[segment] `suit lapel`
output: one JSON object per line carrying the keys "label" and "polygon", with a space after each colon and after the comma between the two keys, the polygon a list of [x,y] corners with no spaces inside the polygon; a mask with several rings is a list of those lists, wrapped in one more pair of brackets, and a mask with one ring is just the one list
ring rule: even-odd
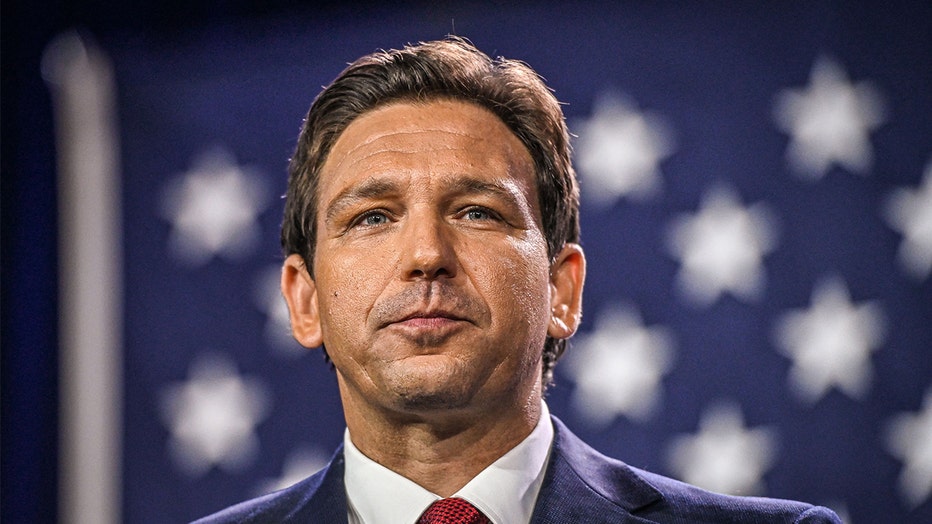
{"label": "suit lapel", "polygon": [[303,493],[304,499],[293,512],[283,519],[284,522],[330,524],[347,522],[347,505],[344,481],[344,457],[342,447],[340,445],[331,461],[324,470],[303,482],[304,486],[294,486]]}
{"label": "suit lapel", "polygon": [[581,522],[644,523],[649,522],[632,514],[639,509],[661,499],[663,495],[639,477],[625,464],[600,454],[581,441],[554,417],[554,441],[546,473],[531,521],[534,524],[566,522]]}

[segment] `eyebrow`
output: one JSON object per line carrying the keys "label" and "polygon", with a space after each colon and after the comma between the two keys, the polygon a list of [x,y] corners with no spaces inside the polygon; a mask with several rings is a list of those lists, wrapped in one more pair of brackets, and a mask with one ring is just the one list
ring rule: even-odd
{"label": "eyebrow", "polygon": [[507,201],[512,204],[518,205],[518,200],[515,194],[506,187],[498,183],[488,182],[469,177],[458,177],[447,185],[447,190],[453,193],[464,194],[488,194]]}
{"label": "eyebrow", "polygon": [[338,215],[345,209],[353,206],[362,201],[386,197],[384,196],[400,192],[400,187],[395,181],[384,179],[368,179],[360,184],[346,188],[329,202],[326,212],[326,218],[328,222]]}

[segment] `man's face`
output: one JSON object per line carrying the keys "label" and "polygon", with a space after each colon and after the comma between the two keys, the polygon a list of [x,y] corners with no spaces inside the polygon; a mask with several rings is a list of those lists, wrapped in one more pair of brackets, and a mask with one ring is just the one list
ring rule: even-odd
{"label": "man's face", "polygon": [[[504,408],[503,403],[526,403],[540,395],[541,351],[549,328],[556,336],[569,336],[553,326],[555,287],[542,230],[532,158],[521,142],[494,114],[473,104],[443,100],[424,104],[396,103],[365,113],[348,126],[336,142],[320,174],[314,280],[302,273],[307,289],[299,294],[286,288],[296,337],[309,346],[324,342],[336,369],[345,406],[356,403],[400,413],[418,413],[435,409],[455,410]],[[295,313],[305,306],[310,315],[296,320]],[[290,257],[293,278],[301,263]]]}

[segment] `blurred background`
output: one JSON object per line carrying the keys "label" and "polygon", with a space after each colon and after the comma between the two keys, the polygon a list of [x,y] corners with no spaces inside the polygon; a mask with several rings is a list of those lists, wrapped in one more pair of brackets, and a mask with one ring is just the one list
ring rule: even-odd
{"label": "blurred background", "polygon": [[590,260],[583,326],[560,365],[548,396],[549,409],[597,449],[632,464],[720,491],[799,499],[832,507],[849,523],[932,521],[932,9],[926,2],[395,2],[111,2],[81,0],[2,3],[2,521],[6,522],[184,522],[305,477],[327,462],[344,429],[333,373],[317,351],[302,350],[288,335],[286,312],[277,290],[278,235],[287,164],[302,119],[315,95],[351,61],[365,53],[452,34],[465,36],[490,55],[521,59],[538,71],[565,105],[582,189],[583,245]]}

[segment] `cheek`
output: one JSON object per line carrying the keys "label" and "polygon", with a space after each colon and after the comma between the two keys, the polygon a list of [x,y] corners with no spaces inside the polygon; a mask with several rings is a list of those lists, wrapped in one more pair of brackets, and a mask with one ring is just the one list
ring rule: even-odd
{"label": "cheek", "polygon": [[338,257],[329,252],[324,260],[339,260],[339,264],[329,264],[324,267],[317,267],[319,302],[321,308],[322,326],[325,343],[333,345],[362,334],[361,330],[366,326],[366,320],[381,289],[378,283],[383,281],[388,260],[381,257],[373,257],[371,253],[341,252]]}
{"label": "cheek", "polygon": [[542,249],[539,242],[527,242],[513,241],[511,245],[511,255],[503,256],[494,261],[494,282],[491,289],[500,305],[500,310],[512,324],[520,321],[522,331],[527,331],[530,325],[532,334],[545,332],[549,316],[549,266],[545,249]]}

